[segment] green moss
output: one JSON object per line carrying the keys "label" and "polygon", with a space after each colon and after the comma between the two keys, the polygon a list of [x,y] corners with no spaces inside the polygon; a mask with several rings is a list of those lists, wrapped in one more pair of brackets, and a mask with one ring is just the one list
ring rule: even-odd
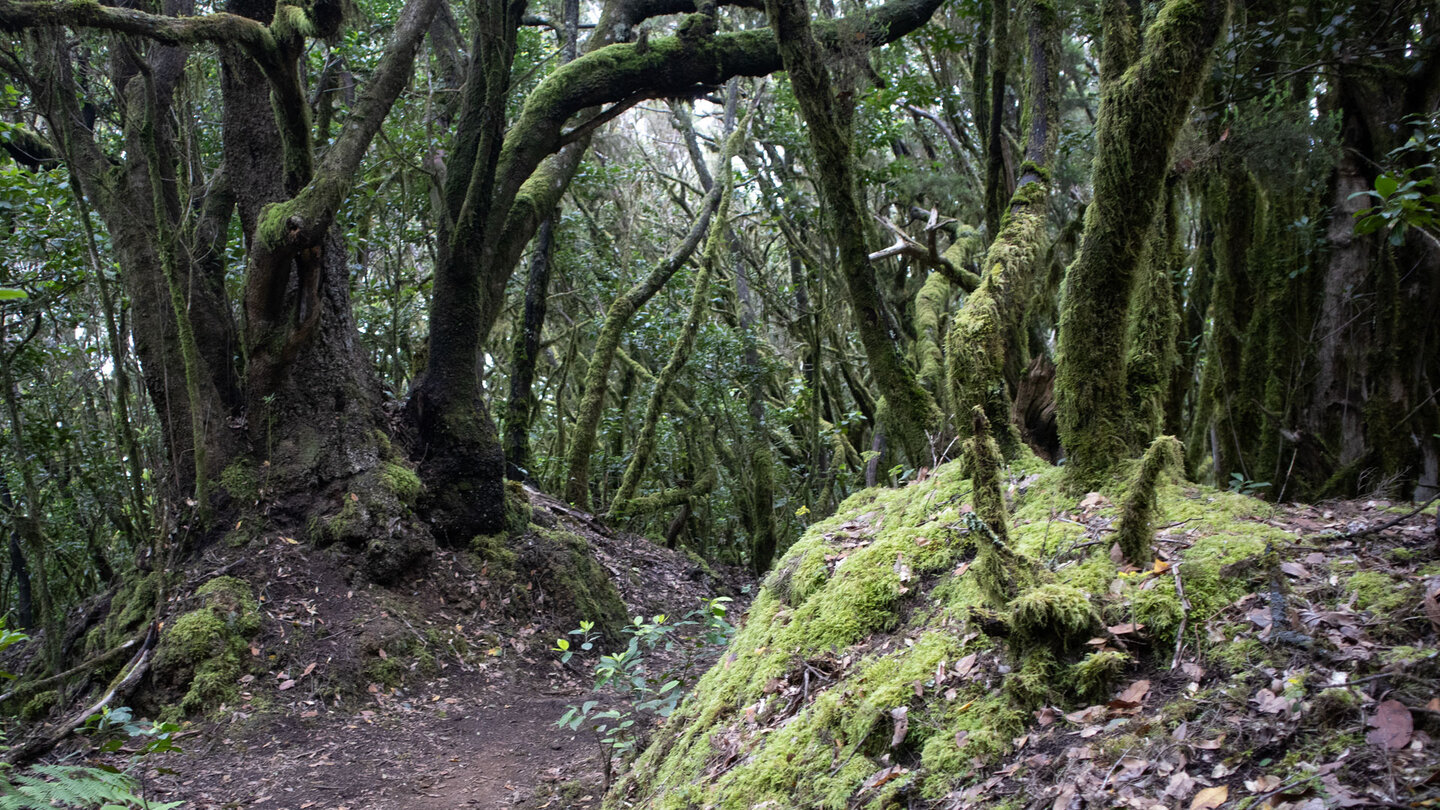
{"label": "green moss", "polygon": [[258,606],[248,585],[235,577],[219,577],[203,585],[195,594],[202,606],[178,617],[163,630],[154,658],[154,668],[158,684],[184,693],[179,703],[180,711],[189,714],[206,711],[235,698],[248,654],[248,641],[261,627]]}
{"label": "green moss", "polygon": [[1070,682],[1075,693],[1084,699],[1097,702],[1107,698],[1113,690],[1123,670],[1132,660],[1128,654],[1117,650],[1100,650],[1089,654],[1070,668]]}
{"label": "green moss", "polygon": [[422,489],[422,483],[418,475],[411,469],[401,464],[389,461],[380,463],[379,478],[382,484],[402,502],[408,505],[414,505]]}
{"label": "green moss", "polygon": [[1345,585],[1346,589],[1356,594],[1356,607],[1381,616],[1387,616],[1412,608],[1419,602],[1421,595],[1418,583],[1408,578],[1392,576],[1378,571],[1360,571],[1349,577]]}
{"label": "green moss", "polygon": [[516,568],[532,577],[533,588],[544,596],[544,607],[557,614],[559,624],[575,626],[582,620],[592,621],[609,636],[615,636],[627,622],[627,611],[609,574],[591,555],[584,539],[570,532],[537,528],[520,540]]}
{"label": "green moss", "polygon": [[201,599],[204,605],[224,618],[228,625],[241,635],[249,636],[257,632],[260,626],[260,617],[258,604],[248,583],[233,576],[221,576],[207,582],[197,589],[196,596]]}
{"label": "green moss", "polygon": [[[1180,443],[1172,436],[1159,436],[1154,439],[1145,453],[1125,498],[1116,538],[1125,559],[1137,567],[1148,567],[1153,557],[1152,543],[1153,525],[1157,502],[1157,489],[1162,474],[1167,470],[1179,470],[1183,464],[1183,453]],[[1168,386],[1168,375],[1165,381]]]}
{"label": "green moss", "polygon": [[239,459],[227,466],[220,474],[220,485],[232,498],[243,503],[253,503],[260,498],[261,479],[253,463],[247,459]]}
{"label": "green moss", "polygon": [[48,716],[50,712],[59,701],[60,696],[57,690],[49,690],[38,693],[29,699],[20,710],[20,717],[27,721],[36,721]]}
{"label": "green moss", "polygon": [[505,531],[512,536],[518,536],[527,530],[533,515],[533,510],[520,482],[507,480],[505,484],[504,499],[505,521]]}
{"label": "green moss", "polygon": [[100,643],[87,651],[93,655],[115,647],[136,635],[138,631],[150,621],[154,615],[164,582],[163,573],[156,571],[141,577],[126,577],[112,598],[109,611],[106,617],[103,634],[96,638]]}
{"label": "green moss", "polygon": [[[942,465],[927,480],[899,489],[874,488],[852,495],[833,516],[812,525],[766,577],[732,645],[694,689],[607,800],[610,807],[740,809],[772,802],[778,807],[868,807],[888,796],[902,802],[919,797],[938,802],[973,779],[974,769],[1007,753],[1039,703],[1063,705],[1071,694],[1103,701],[1133,660],[1117,650],[1082,653],[1084,640],[1098,630],[1102,612],[1118,622],[1146,622],[1132,655],[1169,657],[1182,613],[1172,572],[1119,575],[1103,547],[1078,559],[1069,550],[1085,531],[1056,517],[1075,509],[1077,498],[1064,493],[1064,470],[1020,456],[1008,469],[995,471],[989,493],[1000,510],[1011,497],[1007,549],[1025,561],[1036,578],[996,611],[977,572],[975,531],[965,534],[970,471],[958,463]],[[1172,520],[1187,520],[1178,565],[1191,607],[1186,644],[1206,656],[1206,665],[1233,674],[1266,662],[1271,651],[1245,628],[1232,628],[1237,642],[1210,643],[1204,622],[1269,579],[1265,548],[1287,542],[1285,533],[1262,522],[1272,507],[1254,499],[1162,481],[1155,489],[1156,508]],[[912,770],[891,792],[858,793],[864,781],[885,765],[899,762]],[[971,617],[976,607],[1007,620],[1012,633],[1003,646],[983,634]],[[897,747],[890,746],[896,709],[907,708],[908,732]],[[974,652],[976,668],[963,678],[953,676],[954,664]],[[1119,505],[1127,493],[1118,487],[1107,493]],[[808,700],[800,697],[808,675]]]}
{"label": "green moss", "polygon": [[516,566],[517,554],[507,545],[507,539],[504,535],[496,534],[494,535],[479,535],[472,539],[470,549],[485,564],[490,575],[502,579],[512,576]]}
{"label": "green moss", "polygon": [[1090,636],[1099,623],[1099,616],[1087,593],[1073,586],[1051,583],[1034,588],[1019,595],[1011,604],[1011,625],[1016,634],[1028,641],[1066,648]]}

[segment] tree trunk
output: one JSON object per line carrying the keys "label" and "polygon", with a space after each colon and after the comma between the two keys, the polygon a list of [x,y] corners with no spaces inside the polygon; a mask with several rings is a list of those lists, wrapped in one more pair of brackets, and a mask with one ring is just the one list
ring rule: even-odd
{"label": "tree trunk", "polygon": [[977,422],[967,417],[973,407],[981,407],[1003,453],[1012,457],[1022,445],[1011,419],[1012,392],[1008,388],[1005,370],[1006,362],[1018,363],[1022,345],[1024,321],[1046,252],[1046,225],[1049,195],[1049,168],[1058,140],[1058,86],[1056,66],[1060,42],[1060,22],[1053,5],[1037,1],[1032,6],[1029,30],[1028,139],[1024,174],[1019,180],[1006,217],[984,260],[984,275],[978,288],[966,299],[946,338],[948,372],[957,429],[964,430]]}
{"label": "tree trunk", "polygon": [[513,346],[509,397],[507,402],[504,434],[507,478],[516,481],[532,480],[529,438],[530,429],[537,405],[532,390],[540,348],[540,341],[545,318],[553,248],[554,215],[543,222],[537,235],[526,286],[522,322],[516,332]]}
{"label": "tree trunk", "polygon": [[941,416],[935,402],[906,363],[896,342],[900,332],[882,303],[865,243],[866,219],[857,196],[850,119],[853,110],[837,101],[823,51],[813,34],[805,0],[766,0],[766,11],[779,44],[778,49],[804,119],[813,162],[812,167],[836,245],[842,271],[872,374],[885,397],[884,414],[891,438],[902,447],[913,465],[929,464],[930,439],[940,433]]}
{"label": "tree trunk", "polygon": [[1137,22],[1125,0],[1105,0],[1103,11],[1104,33],[1101,70],[1102,100],[1096,131],[1096,154],[1093,172],[1095,200],[1087,209],[1080,249],[1065,278],[1059,332],[1056,391],[1062,441],[1068,456],[1066,470],[1074,488],[1093,488],[1104,479],[1115,462],[1132,454],[1127,427],[1131,418],[1126,373],[1126,335],[1131,295],[1170,161],[1170,152],[1228,12],[1227,0],[1168,0],[1146,32],[1142,48],[1137,42]]}

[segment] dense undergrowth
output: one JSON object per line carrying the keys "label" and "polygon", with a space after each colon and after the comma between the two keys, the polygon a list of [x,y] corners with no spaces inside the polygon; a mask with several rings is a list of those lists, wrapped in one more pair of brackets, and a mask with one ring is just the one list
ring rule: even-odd
{"label": "dense undergrowth", "polygon": [[[1420,614],[1421,576],[1440,574],[1429,544],[1374,557],[1346,538],[1300,541],[1271,505],[1246,496],[1161,479],[1152,524],[1159,523],[1145,566],[1126,564],[1116,538],[1125,486],[1079,496],[1065,493],[1062,470],[1031,459],[1006,470],[1010,549],[1038,564],[1037,580],[997,612],[977,556],[970,481],[955,462],[902,489],[868,489],[847,500],[834,517],[813,525],[769,575],[730,649],[667,722],[607,800],[610,807],[690,808],[815,807],[1022,807],[1038,796],[1056,794],[1059,808],[1085,797],[1092,806],[1186,806],[1201,790],[1226,791],[1237,800],[1288,784],[1294,797],[1350,795],[1337,777],[1364,786],[1373,762],[1363,735],[1379,694],[1348,683],[1381,683],[1408,706],[1422,706],[1438,673],[1431,624]],[[1403,792],[1405,757],[1434,764],[1432,753],[1388,748],[1391,795]],[[1265,798],[1270,807],[1287,798],[1277,792]]]}

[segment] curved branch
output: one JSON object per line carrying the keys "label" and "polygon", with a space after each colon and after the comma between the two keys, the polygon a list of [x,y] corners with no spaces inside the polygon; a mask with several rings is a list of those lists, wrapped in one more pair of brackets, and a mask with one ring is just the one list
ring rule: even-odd
{"label": "curved branch", "polygon": [[52,27],[80,27],[93,28],[140,36],[173,45],[207,42],[227,42],[264,50],[274,47],[274,39],[268,27],[257,21],[229,13],[217,13],[194,17],[178,17],[150,14],[132,9],[104,6],[91,0],[0,0],[0,28],[11,30]]}

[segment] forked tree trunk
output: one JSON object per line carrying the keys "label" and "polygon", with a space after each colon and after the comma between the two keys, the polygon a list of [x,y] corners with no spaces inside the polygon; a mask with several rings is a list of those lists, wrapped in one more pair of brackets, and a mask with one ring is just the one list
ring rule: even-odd
{"label": "forked tree trunk", "polygon": [[1056,380],[1057,405],[1069,479],[1076,488],[1092,488],[1105,478],[1114,463],[1133,454],[1128,427],[1131,417],[1126,371],[1128,318],[1133,287],[1159,202],[1172,148],[1229,10],[1228,0],[1168,0],[1140,39],[1137,16],[1125,0],[1105,0],[1103,7],[1103,45],[1101,69],[1101,106],[1097,126],[1093,175],[1094,201],[1088,208],[1079,253],[1067,273],[1063,286]]}

